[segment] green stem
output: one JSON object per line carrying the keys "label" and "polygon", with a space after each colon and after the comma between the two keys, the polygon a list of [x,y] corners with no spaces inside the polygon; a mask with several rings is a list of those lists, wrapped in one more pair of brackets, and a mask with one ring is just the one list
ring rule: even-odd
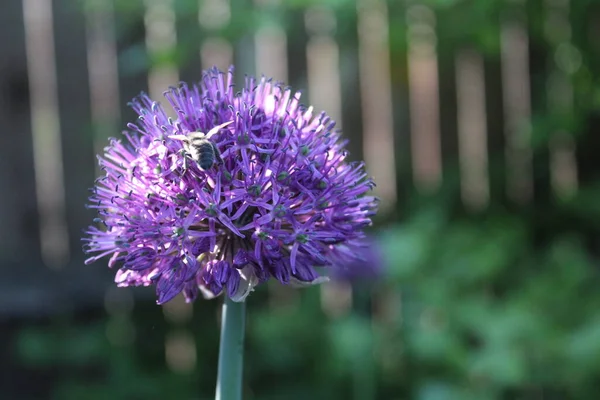
{"label": "green stem", "polygon": [[242,400],[242,382],[244,341],[245,325],[245,302],[234,303],[226,294],[222,310],[222,321],[217,380],[216,395],[215,400]]}

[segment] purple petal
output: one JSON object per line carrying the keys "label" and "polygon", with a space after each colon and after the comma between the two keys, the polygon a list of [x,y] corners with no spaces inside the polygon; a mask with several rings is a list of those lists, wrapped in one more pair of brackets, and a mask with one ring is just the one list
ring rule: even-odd
{"label": "purple petal", "polygon": [[229,297],[233,297],[236,293],[238,289],[240,282],[240,276],[238,272],[237,271],[233,271],[230,275],[228,280],[227,283],[227,293]]}
{"label": "purple petal", "polygon": [[244,249],[239,249],[234,257],[233,262],[233,267],[237,269],[241,268],[248,264],[250,261],[250,256],[247,251],[243,250]]}
{"label": "purple petal", "polygon": [[191,251],[192,255],[195,257],[199,256],[201,254],[208,252],[210,249],[210,239],[207,237],[201,237],[203,238],[199,238],[192,244]]}

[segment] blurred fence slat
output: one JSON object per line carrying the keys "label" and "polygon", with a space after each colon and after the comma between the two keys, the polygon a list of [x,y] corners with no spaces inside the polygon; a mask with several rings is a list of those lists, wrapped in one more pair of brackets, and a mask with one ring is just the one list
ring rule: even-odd
{"label": "blurred fence slat", "polygon": [[336,128],[341,130],[341,90],[339,56],[339,48],[332,35],[336,28],[336,19],[333,11],[323,7],[314,7],[308,9],[305,14],[306,26],[309,36],[307,47],[307,74],[309,97],[309,103],[314,107],[316,114],[325,111],[336,123]]}
{"label": "blurred fence slat", "polygon": [[203,41],[201,48],[202,69],[207,69],[216,66],[222,70],[226,70],[232,64],[233,56],[233,49],[230,43],[224,39],[216,37],[209,37]]}
{"label": "blurred fence slat", "polygon": [[25,43],[23,9],[21,3],[13,1],[2,4],[0,15],[0,37],[11,39],[1,41],[2,55],[0,62],[0,123],[3,128],[0,131],[0,168],[3,172],[0,176],[0,222],[0,258],[13,260],[22,259],[25,254],[39,257],[39,231],[32,145],[29,93],[28,86],[31,80],[28,76]]}
{"label": "blurred fence slat", "polygon": [[[554,45],[554,50],[549,57],[550,76],[547,83],[548,108],[556,115],[564,115],[572,112],[573,104],[573,89],[569,78],[569,74],[576,72],[581,63],[581,55],[578,50],[571,45],[571,33],[572,29],[569,19],[569,0],[546,0],[546,6],[547,10],[546,33],[549,42]],[[575,193],[578,183],[576,162],[574,149],[575,145],[571,133],[563,129],[559,129],[551,133],[552,137],[550,141],[550,168],[552,188],[556,195],[560,197],[567,197]]]}
{"label": "blurred fence slat", "polygon": [[381,198],[381,210],[393,208],[397,199],[396,176],[396,164],[394,150],[394,142],[389,48],[388,31],[388,16],[385,2],[378,0],[358,0],[359,59],[363,123],[363,138],[364,158],[369,172],[375,179],[378,185],[373,192]]}
{"label": "blurred fence slat", "polygon": [[66,220],[63,157],[61,142],[61,130],[59,113],[52,0],[22,0],[25,30],[25,40],[31,101],[31,112],[36,189],[40,222],[40,237],[42,258],[47,265],[57,268],[64,266],[69,256],[68,232]]}
{"label": "blurred fence slat", "polygon": [[254,36],[255,62],[257,79],[262,75],[277,81],[288,82],[287,37],[284,29],[277,20],[275,15],[279,10],[280,1],[278,0],[267,2],[260,0],[255,0],[256,5],[259,10],[263,7],[267,9],[265,12],[271,15],[269,22],[258,28]]}
{"label": "blurred fence slat", "polygon": [[[90,98],[92,122],[94,133],[94,153],[99,154],[108,143],[107,139],[119,131],[118,125],[120,117],[118,67],[113,0],[106,0],[102,1],[88,1],[85,6],[85,13],[87,48],[87,60],[90,88]],[[96,162],[96,174],[99,175],[99,167]]]}
{"label": "blurred fence slat", "polygon": [[463,201],[466,205],[474,209],[480,209],[486,205],[489,197],[487,141],[484,75],[484,66],[482,56],[473,50],[463,50],[458,53],[456,64],[457,83],[456,87],[457,93],[459,149],[461,184],[461,190]]}
{"label": "blurred fence slat", "polygon": [[[227,70],[229,66],[233,63],[233,47],[226,39],[216,36],[210,35],[203,40],[200,52],[202,68],[207,69],[216,66],[222,70]],[[228,0],[200,0],[199,21],[200,25],[208,31],[218,30],[230,23],[231,17],[231,6]]]}
{"label": "blurred fence slat", "polygon": [[[89,224],[95,212],[84,207],[90,193],[87,189],[93,184],[96,161],[94,154],[94,127],[91,121],[89,70],[87,54],[86,22],[82,15],[82,5],[63,0],[53,1],[56,49],[57,81],[60,125],[61,129],[64,176],[66,216],[71,252],[71,257],[79,257],[81,253],[81,227]],[[61,45],[68,42],[69,46]]]}
{"label": "blurred fence slat", "polygon": [[410,111],[411,149],[414,182],[416,187],[423,191],[429,191],[437,189],[442,177],[442,168],[439,120],[439,96],[438,73],[436,46],[435,17],[432,11],[423,5],[414,5],[407,11],[408,27],[408,68]]}
{"label": "blurred fence slat", "polygon": [[[173,8],[173,0],[145,0],[146,10],[144,18],[146,33],[146,47],[151,63],[157,59],[161,60],[151,67],[148,73],[148,89],[150,97],[155,101],[164,102],[163,92],[170,86],[177,86],[179,79],[178,70],[172,58],[175,52],[177,40],[175,26],[175,11]],[[167,114],[172,117],[176,117],[174,111],[169,107],[164,107]]]}
{"label": "blurred fence slat", "polygon": [[533,184],[532,155],[530,145],[531,125],[530,121],[531,113],[531,94],[529,68],[529,39],[523,21],[525,17],[523,12],[520,17],[521,21],[507,18],[502,24],[501,33],[502,73],[505,120],[507,183],[507,192],[510,199],[519,203],[526,203],[530,201],[533,195]]}

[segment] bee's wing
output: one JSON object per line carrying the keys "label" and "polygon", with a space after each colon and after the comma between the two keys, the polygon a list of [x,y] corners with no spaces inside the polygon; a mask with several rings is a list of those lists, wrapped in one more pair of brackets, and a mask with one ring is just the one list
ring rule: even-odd
{"label": "bee's wing", "polygon": [[169,138],[182,141],[188,141],[188,137],[185,135],[170,135]]}
{"label": "bee's wing", "polygon": [[221,129],[226,126],[232,123],[233,123],[233,121],[229,121],[227,122],[214,127],[206,134],[205,138],[208,139],[216,133]]}

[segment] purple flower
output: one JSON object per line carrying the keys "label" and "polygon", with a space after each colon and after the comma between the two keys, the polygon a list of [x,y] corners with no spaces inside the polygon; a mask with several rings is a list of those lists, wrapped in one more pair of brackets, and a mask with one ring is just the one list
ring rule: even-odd
{"label": "purple flower", "polygon": [[209,298],[224,292],[235,301],[243,301],[255,286],[272,277],[285,284],[304,285],[320,283],[328,279],[317,274],[315,266],[343,270],[350,266],[370,263],[364,257],[365,236],[362,230],[369,225],[377,207],[376,198],[365,195],[374,185],[361,163],[346,163],[345,141],[334,128],[335,123],[324,113],[313,115],[313,109],[299,105],[300,94],[263,79],[257,85],[253,78],[247,78],[242,92],[234,93],[232,67],[227,75],[215,69],[205,72],[199,86],[181,85],[166,92],[165,96],[177,114],[177,119],[168,118],[161,105],[142,94],[130,104],[139,115],[137,124],[129,123],[124,141],[112,139],[99,162],[106,175],[96,181],[89,207],[97,209],[98,216],[87,232],[85,252],[95,254],[86,264],[111,255],[109,266],[120,265],[115,281],[120,286],[155,284],[160,305],[182,292],[190,302],[201,292]]}

